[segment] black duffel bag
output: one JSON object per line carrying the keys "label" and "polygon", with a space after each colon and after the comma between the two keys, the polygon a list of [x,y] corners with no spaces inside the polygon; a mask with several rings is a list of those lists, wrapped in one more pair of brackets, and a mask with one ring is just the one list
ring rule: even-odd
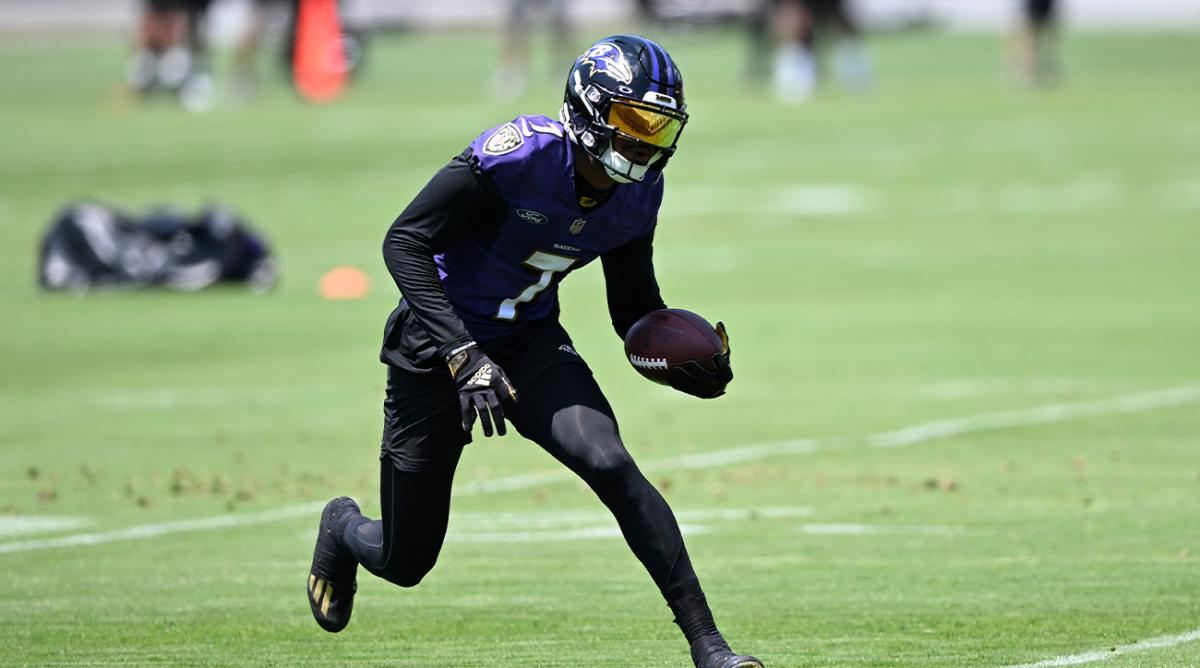
{"label": "black duffel bag", "polygon": [[83,292],[106,288],[160,286],[183,291],[196,291],[221,282],[242,282],[257,290],[265,290],[274,285],[278,273],[266,241],[229,210],[220,206],[209,206],[191,215],[168,209],[156,209],[140,217],[97,202],[79,202],[64,208],[55,218],[42,240],[39,267],[39,283],[44,289]]}

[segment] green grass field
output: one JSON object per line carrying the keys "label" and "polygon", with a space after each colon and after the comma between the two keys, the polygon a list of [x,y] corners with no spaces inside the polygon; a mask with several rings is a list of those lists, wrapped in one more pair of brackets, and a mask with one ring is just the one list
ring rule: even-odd
{"label": "green grass field", "polygon": [[[687,77],[692,121],[670,169],[655,254],[666,301],[729,323],[737,377],[726,398],[701,403],[639,379],[608,326],[600,270],[582,269],[563,286],[564,321],[616,407],[626,441],[689,528],[689,548],[727,637],[771,666],[1003,666],[1175,637],[1162,648],[1121,648],[1105,666],[1200,666],[1200,644],[1179,637],[1200,627],[1200,44],[1195,35],[1071,36],[1065,43],[1066,84],[1056,92],[1016,90],[1002,84],[996,38],[929,34],[881,37],[871,44],[879,86],[862,97],[831,91],[806,107],[784,107],[739,82],[744,45],[731,34],[662,35]],[[14,665],[688,666],[669,612],[599,504],[537,447],[514,436],[472,444],[463,460],[449,539],[438,567],[417,589],[401,590],[361,573],[354,621],[344,634],[327,636],[311,620],[302,589],[321,502],[349,492],[374,514],[383,371],[376,358],[384,319],[398,297],[378,253],[384,229],[430,174],[482,130],[522,112],[554,113],[561,98],[557,71],[516,104],[496,105],[484,96],[494,43],[477,35],[379,37],[362,80],[340,105],[305,108],[276,84],[253,106],[190,116],[165,103],[130,109],[114,92],[127,51],[118,39],[6,40],[0,44],[0,552],[0,663]],[[227,288],[190,296],[155,292],[82,298],[39,294],[34,283],[37,236],[60,204],[87,195],[130,206],[229,201],[271,236],[284,280],[269,297]],[[372,295],[357,302],[320,301],[315,283],[326,269],[359,265],[375,280]],[[499,487],[528,472],[551,477]]]}

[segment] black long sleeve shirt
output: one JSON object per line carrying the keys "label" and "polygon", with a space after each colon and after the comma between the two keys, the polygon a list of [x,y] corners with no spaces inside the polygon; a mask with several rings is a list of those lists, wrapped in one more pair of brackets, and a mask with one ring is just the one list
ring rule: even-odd
{"label": "black long sleeve shirt", "polygon": [[[420,372],[441,366],[450,350],[473,340],[450,302],[443,287],[433,258],[472,230],[497,228],[508,206],[503,197],[476,168],[469,148],[439,171],[390,226],[383,243],[383,258],[404,299],[388,319],[381,359],[386,363]],[[654,273],[652,258],[653,232],[612,250],[601,257],[606,282],[607,300],[613,327],[622,338],[637,319],[651,311],[665,307]],[[593,201],[602,200],[603,194],[588,190]]]}

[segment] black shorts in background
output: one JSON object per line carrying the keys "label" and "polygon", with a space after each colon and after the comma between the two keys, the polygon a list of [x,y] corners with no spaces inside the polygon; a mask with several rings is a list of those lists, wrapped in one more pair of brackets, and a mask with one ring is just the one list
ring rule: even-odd
{"label": "black shorts in background", "polygon": [[1029,22],[1035,25],[1040,25],[1048,23],[1053,20],[1055,11],[1055,4],[1054,0],[1024,0],[1024,8],[1026,16]]}
{"label": "black shorts in background", "polygon": [[198,14],[203,13],[208,9],[211,4],[211,0],[146,0],[147,6],[151,9],[158,12],[186,11]]}
{"label": "black shorts in background", "polygon": [[[415,369],[388,364],[381,458],[390,458],[399,471],[412,472],[444,467],[456,462],[460,450],[472,441],[470,435],[462,430],[460,405],[456,386],[444,362],[433,366]],[[575,350],[568,334],[555,317],[530,324],[508,337],[478,344],[507,375],[516,389],[519,401],[522,390],[548,369],[559,364],[577,364],[590,375],[590,370]],[[522,406],[526,413],[538,407]]]}

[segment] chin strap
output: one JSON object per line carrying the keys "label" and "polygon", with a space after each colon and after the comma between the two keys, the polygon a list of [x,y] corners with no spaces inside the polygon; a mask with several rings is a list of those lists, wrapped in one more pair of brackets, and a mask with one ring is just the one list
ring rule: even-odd
{"label": "chin strap", "polygon": [[643,181],[649,168],[649,164],[653,164],[654,160],[645,165],[640,165],[633,162],[614,149],[610,144],[600,156],[599,161],[604,167],[609,176],[616,182],[625,184]]}

